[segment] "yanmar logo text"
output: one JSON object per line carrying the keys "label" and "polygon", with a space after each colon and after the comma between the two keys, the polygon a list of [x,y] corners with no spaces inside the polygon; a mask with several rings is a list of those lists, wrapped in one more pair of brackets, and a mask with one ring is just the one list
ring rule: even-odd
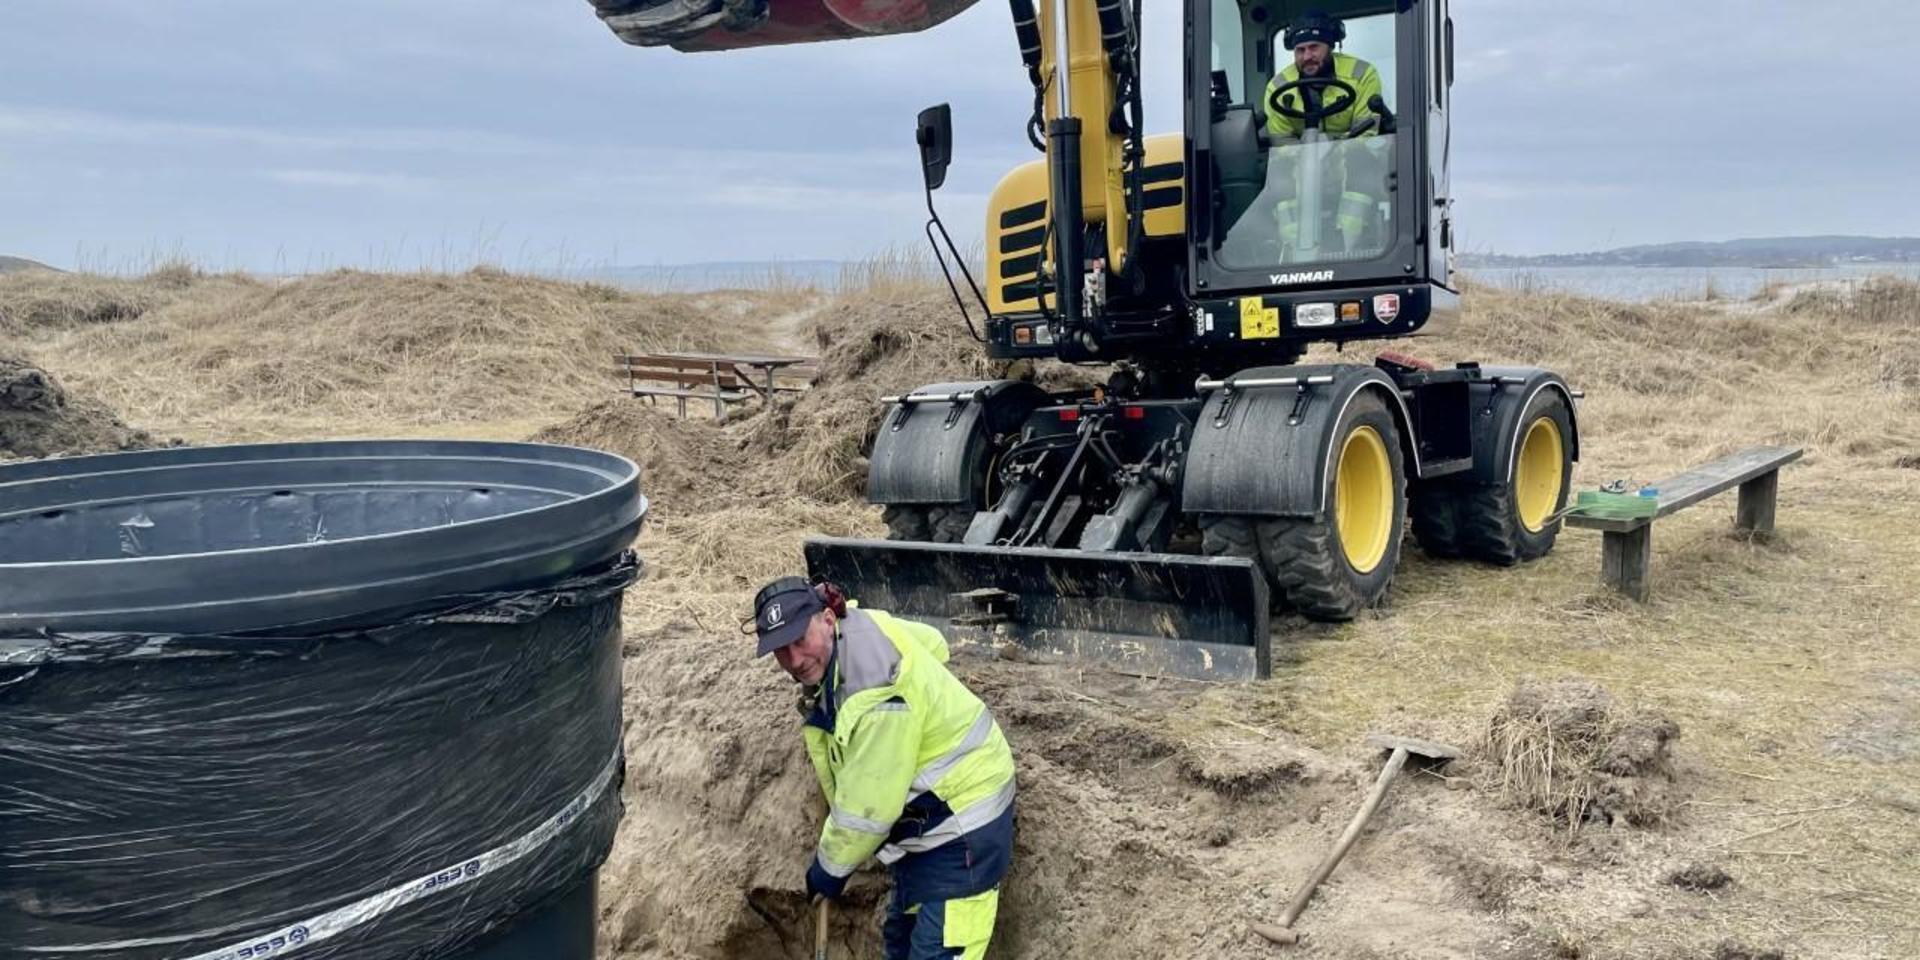
{"label": "yanmar logo text", "polygon": [[1276,285],[1287,285],[1331,281],[1334,277],[1334,270],[1322,270],[1318,271],[1305,271],[1285,273],[1270,274],[1270,283]]}

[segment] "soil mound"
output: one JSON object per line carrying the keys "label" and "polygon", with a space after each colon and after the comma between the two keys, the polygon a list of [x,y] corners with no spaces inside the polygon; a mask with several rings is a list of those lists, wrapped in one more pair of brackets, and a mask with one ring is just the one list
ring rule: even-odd
{"label": "soil mound", "polygon": [[858,498],[865,486],[864,457],[870,452],[881,396],[902,393],[930,383],[990,378],[995,369],[955,315],[952,301],[922,292],[836,300],[816,316],[811,333],[822,365],[811,390],[783,400],[753,420],[746,434],[745,446],[759,456],[788,459],[782,485],[791,494],[823,500]]}
{"label": "soil mound", "polygon": [[128,427],[112,410],[92,398],[71,394],[53,374],[23,359],[0,357],[0,459],[34,458],[139,449],[157,445],[148,433]]}
{"label": "soil mound", "polygon": [[561,423],[542,430],[530,437],[532,441],[597,448],[624,456],[642,466],[643,488],[652,505],[673,515],[697,513],[741,496],[743,457],[738,445],[707,421],[682,420],[640,400],[621,398],[593,405]]}
{"label": "soil mound", "polygon": [[1620,706],[1609,692],[1593,681],[1571,678],[1545,683],[1530,681],[1519,684],[1489,723],[1483,746],[1492,767],[1495,788],[1509,800],[1572,827],[1591,822],[1646,827],[1667,821],[1676,802],[1670,745],[1681,733],[1675,723],[1660,714]]}
{"label": "soil mound", "polygon": [[978,380],[1032,378],[1050,390],[1090,386],[1105,381],[1107,368],[1060,364],[993,361],[971,335],[945,290],[909,290],[837,299],[817,313],[811,325],[815,351],[822,359],[818,377],[809,391],[784,400],[751,422],[744,444],[754,453],[789,457],[779,488],[794,495],[823,500],[855,499],[864,492],[866,456],[871,452],[883,396],[901,394],[929,384]]}

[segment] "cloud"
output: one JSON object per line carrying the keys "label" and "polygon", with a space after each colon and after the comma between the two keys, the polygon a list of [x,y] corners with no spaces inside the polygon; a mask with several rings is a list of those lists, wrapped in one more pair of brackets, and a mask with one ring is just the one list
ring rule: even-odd
{"label": "cloud", "polygon": [[265,171],[265,179],[288,185],[354,189],[373,189],[391,192],[413,192],[432,185],[432,180],[408,174],[382,173],[319,169],[285,169]]}
{"label": "cloud", "polygon": [[[36,2],[9,8],[0,54],[9,69],[0,109],[6,169],[0,251],[56,259],[77,248],[174,246],[271,269],[280,247],[312,245],[318,261],[347,264],[390,236],[469,236],[479,224],[513,224],[501,245],[654,262],[736,258],[760,249],[796,257],[859,257],[892,243],[921,243],[920,176],[912,137],[915,112],[940,100],[954,105],[956,159],[939,204],[963,245],[979,235],[986,195],[1005,171],[1035,157],[1022,132],[1032,101],[1003,5],[987,2],[922,35],[691,56],[620,44],[581,0],[462,0],[458,4],[347,0],[262,9],[256,0]],[[1517,252],[1596,248],[1614,239],[1681,239],[1710,231],[1920,233],[1920,186],[1906,170],[1920,143],[1906,96],[1920,75],[1906,48],[1920,31],[1920,6],[1853,0],[1818,7],[1770,5],[1762,17],[1749,0],[1571,5],[1524,0],[1452,0],[1458,46],[1452,159],[1460,229],[1488,248]],[[1151,133],[1180,131],[1184,72],[1180,2],[1146,0],[1147,122]],[[98,46],[102,21],[139,40],[100,58],[72,55]]]}
{"label": "cloud", "polygon": [[1633,192],[1635,188],[1628,184],[1577,180],[1541,181],[1457,179],[1451,184],[1455,197],[1463,202],[1482,201],[1512,202],[1563,199],[1574,197],[1600,197],[1625,195]]}
{"label": "cloud", "polygon": [[319,128],[303,131],[259,125],[200,123],[148,119],[86,110],[56,109],[0,104],[0,133],[18,141],[47,143],[59,141],[125,145],[226,145],[283,150],[401,152],[456,151],[470,153],[511,154],[548,153],[564,150],[563,144],[521,136],[481,130],[421,128]]}

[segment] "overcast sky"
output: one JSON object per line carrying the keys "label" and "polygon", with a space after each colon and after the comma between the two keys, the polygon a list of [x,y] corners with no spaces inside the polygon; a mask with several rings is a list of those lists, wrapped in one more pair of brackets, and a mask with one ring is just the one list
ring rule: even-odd
{"label": "overcast sky", "polygon": [[[919,107],[946,99],[954,104],[958,157],[940,201],[957,234],[977,236],[985,195],[1005,168],[1034,156],[1022,133],[1030,98],[1003,2],[990,0],[922,35],[696,56],[620,44],[578,0],[8,0],[0,14],[0,253],[95,269],[130,269],[157,256],[183,254],[211,267],[291,272],[342,265],[463,267],[479,259],[537,268],[706,261],[856,257],[920,240],[920,199],[911,125]],[[1453,173],[1463,247],[1484,252],[1565,252],[1663,240],[1813,233],[1920,234],[1920,106],[1920,5],[1892,0],[1608,0],[1454,0],[1458,47]],[[1150,130],[1179,130],[1179,3],[1147,0]]]}

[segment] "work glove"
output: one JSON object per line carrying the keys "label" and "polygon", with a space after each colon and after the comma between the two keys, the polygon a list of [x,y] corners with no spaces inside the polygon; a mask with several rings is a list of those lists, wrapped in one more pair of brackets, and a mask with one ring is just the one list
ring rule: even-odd
{"label": "work glove", "polygon": [[821,865],[817,855],[810,862],[806,875],[806,889],[810,898],[838,899],[842,893],[848,878],[834,877]]}

